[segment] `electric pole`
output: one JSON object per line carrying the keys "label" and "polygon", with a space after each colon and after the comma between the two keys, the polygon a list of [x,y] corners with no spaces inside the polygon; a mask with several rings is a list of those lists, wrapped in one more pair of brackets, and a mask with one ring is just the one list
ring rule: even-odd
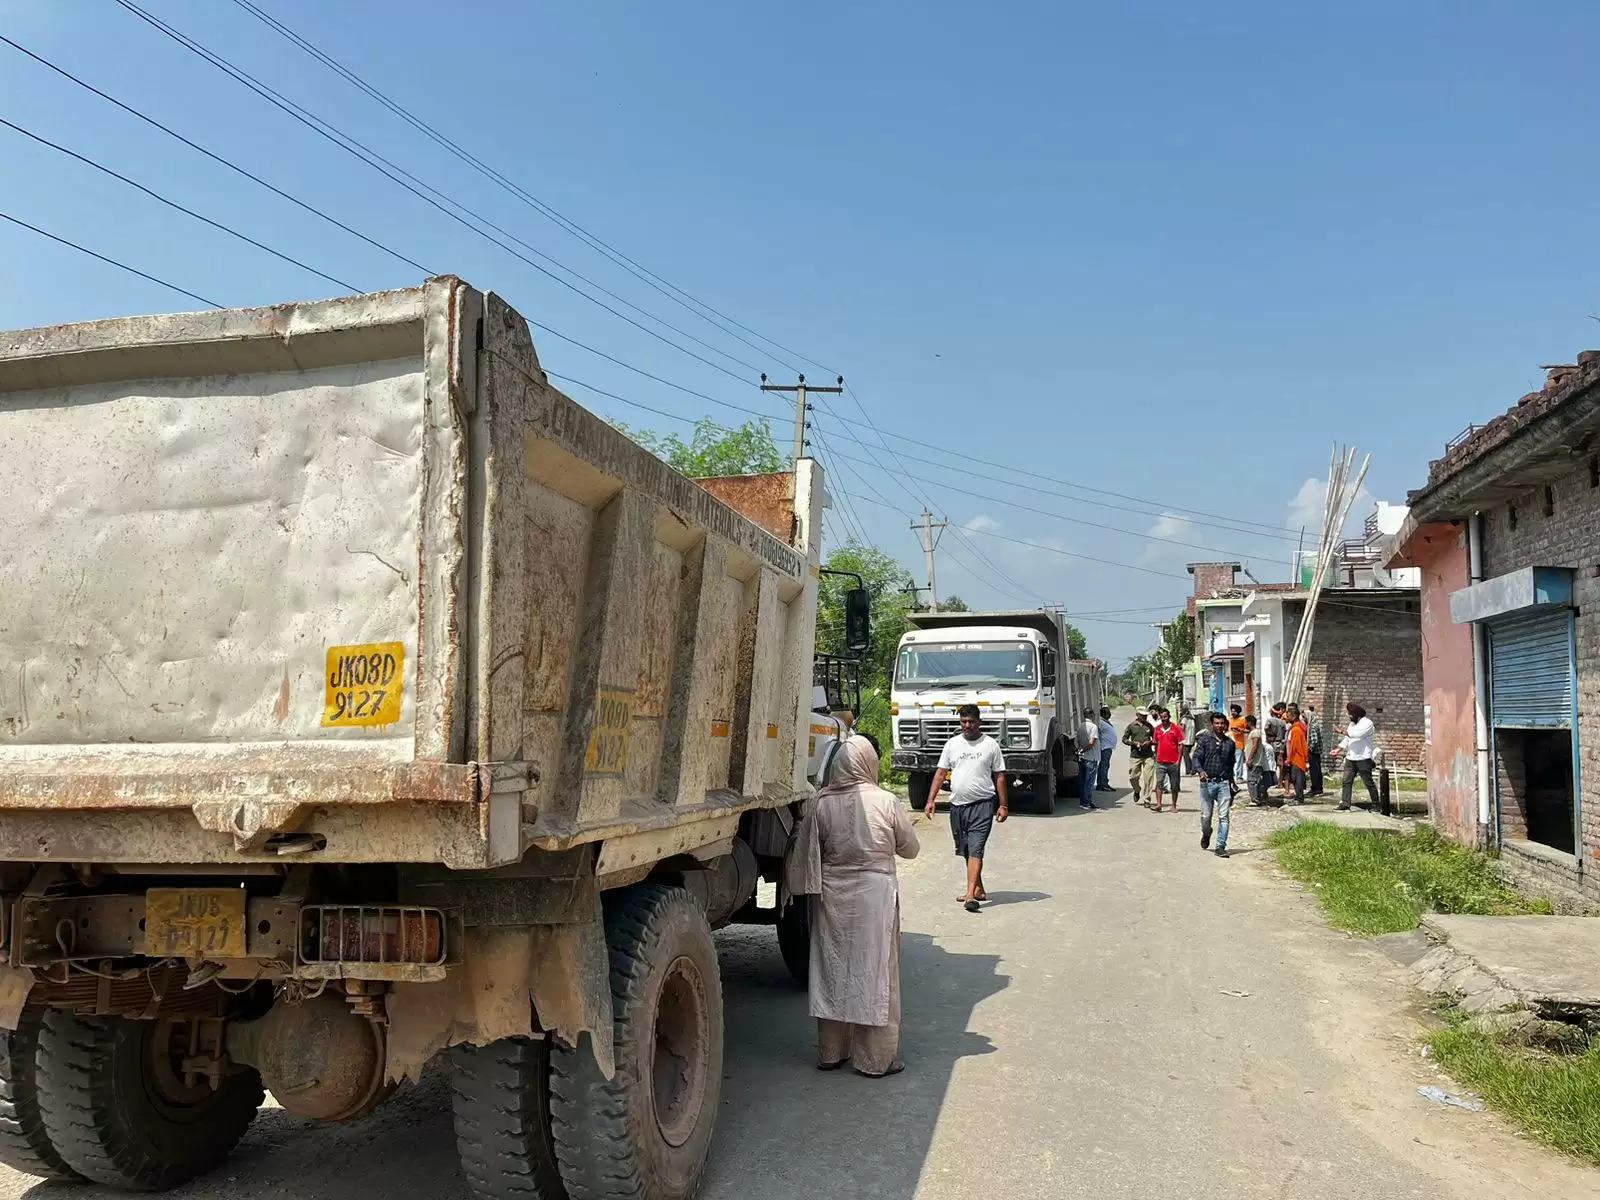
{"label": "electric pole", "polygon": [[844,380],[842,374],[836,378],[836,386],[827,387],[808,385],[803,374],[799,375],[797,385],[775,385],[767,383],[767,376],[764,372],[760,375],[762,392],[793,392],[796,397],[796,410],[793,457],[796,462],[806,454],[809,405],[807,397],[809,392],[833,394],[842,394]]}
{"label": "electric pole", "polygon": [[909,527],[921,534],[921,542],[924,553],[932,611],[939,612],[935,570],[934,554],[940,535],[949,526],[947,521],[934,522],[932,513],[925,507],[923,511],[921,523],[912,523]]}
{"label": "electric pole", "polygon": [[914,609],[920,610],[921,604],[920,594],[930,589],[923,587],[919,587],[913,583],[908,583],[900,589],[901,593],[909,596]]}

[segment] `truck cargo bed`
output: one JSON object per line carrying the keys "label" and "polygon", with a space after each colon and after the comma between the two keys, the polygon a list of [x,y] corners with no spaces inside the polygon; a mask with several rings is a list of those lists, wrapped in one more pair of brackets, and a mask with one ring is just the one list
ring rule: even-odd
{"label": "truck cargo bed", "polygon": [[265,309],[117,320],[0,335],[0,494],[14,526],[0,569],[0,860],[211,864],[282,859],[488,867],[602,838],[618,862],[628,848],[704,845],[751,807],[785,805],[803,788],[822,483],[812,463],[798,463],[789,488],[794,536],[786,542],[698,487],[548,384],[522,319],[497,297],[445,276],[408,290]]}

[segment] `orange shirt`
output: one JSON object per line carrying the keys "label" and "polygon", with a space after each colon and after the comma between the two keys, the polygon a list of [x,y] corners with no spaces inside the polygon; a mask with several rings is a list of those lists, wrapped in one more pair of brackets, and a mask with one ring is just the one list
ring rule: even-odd
{"label": "orange shirt", "polygon": [[1229,719],[1229,732],[1237,748],[1242,751],[1246,743],[1248,731],[1246,720],[1242,717]]}
{"label": "orange shirt", "polygon": [[1289,726],[1286,755],[1289,766],[1306,770],[1309,765],[1309,743],[1307,730],[1303,721],[1297,720]]}

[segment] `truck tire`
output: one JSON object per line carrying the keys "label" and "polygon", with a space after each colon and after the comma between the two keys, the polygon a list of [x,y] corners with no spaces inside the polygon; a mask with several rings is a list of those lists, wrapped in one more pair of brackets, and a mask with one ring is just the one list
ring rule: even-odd
{"label": "truck tire", "polygon": [[1059,747],[1052,757],[1055,773],[1055,794],[1058,799],[1066,799],[1075,793],[1073,780],[1068,774],[1066,768],[1067,758],[1064,748]]}
{"label": "truck tire", "polygon": [[575,1049],[554,1045],[551,1052],[551,1114],[555,1152],[570,1200],[688,1200],[695,1195],[708,1155],[720,1097],[723,1063],[723,1007],[716,951],[704,913],[684,889],[648,883],[607,896],[605,917],[614,1018],[615,1074],[609,1081],[602,1075],[586,1040]]}
{"label": "truck tire", "polygon": [[808,896],[794,896],[779,915],[776,928],[781,955],[793,981],[800,987],[806,987],[809,978],[810,936],[810,901]]}
{"label": "truck tire", "polygon": [[915,812],[922,812],[926,807],[931,787],[932,775],[928,773],[913,772],[908,774],[908,788],[909,806]]}
{"label": "truck tire", "polygon": [[556,1161],[551,1131],[549,1099],[549,1041],[543,1038],[503,1038],[484,1046],[459,1045],[451,1050],[454,1122],[459,1158],[472,1195],[483,1200],[562,1200],[566,1196]]}
{"label": "truck tire", "polygon": [[1031,777],[1035,811],[1043,815],[1054,815],[1056,806],[1057,792],[1057,774],[1055,760],[1053,754],[1047,756],[1047,770]]}
{"label": "truck tire", "polygon": [[55,1150],[44,1127],[37,1089],[36,1058],[43,1017],[41,1009],[24,1010],[16,1031],[0,1031],[0,1164],[21,1172],[50,1179],[67,1180],[78,1177]]}
{"label": "truck tire", "polygon": [[171,1035],[184,1022],[78,1017],[54,1010],[45,1016],[37,1060],[38,1089],[45,1130],[66,1166],[91,1181],[122,1190],[157,1191],[168,1189],[217,1167],[240,1140],[265,1096],[258,1075],[252,1068],[228,1074],[217,1091],[205,1081],[188,1088],[176,1070]]}

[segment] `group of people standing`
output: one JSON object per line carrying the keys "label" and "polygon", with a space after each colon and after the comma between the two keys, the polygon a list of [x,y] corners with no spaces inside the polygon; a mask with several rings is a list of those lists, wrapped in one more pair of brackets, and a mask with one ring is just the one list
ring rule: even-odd
{"label": "group of people standing", "polygon": [[[1239,705],[1231,705],[1227,729],[1239,752],[1236,760],[1235,781],[1247,785],[1252,803],[1267,804],[1276,786],[1278,798],[1295,805],[1324,795],[1324,732],[1314,706],[1280,702],[1272,706],[1264,723],[1253,715],[1243,716]],[[1332,755],[1343,758],[1339,809],[1351,809],[1354,779],[1361,777],[1374,807],[1380,802],[1373,773],[1376,760],[1375,725],[1362,705],[1352,702],[1345,707],[1350,723]]]}

